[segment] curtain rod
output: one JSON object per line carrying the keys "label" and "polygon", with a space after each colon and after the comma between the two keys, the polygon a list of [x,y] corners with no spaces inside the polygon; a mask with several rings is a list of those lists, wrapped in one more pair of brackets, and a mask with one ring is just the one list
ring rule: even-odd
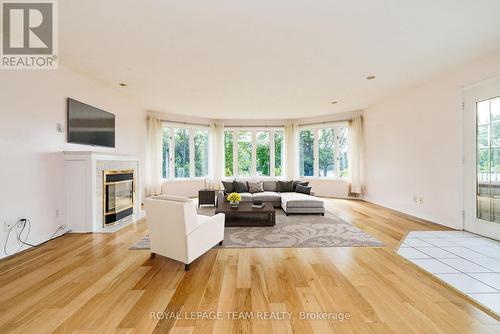
{"label": "curtain rod", "polygon": [[332,121],[318,122],[310,123],[298,124],[299,127],[306,126],[324,125],[333,124],[343,123],[347,123],[352,119],[348,119],[346,120]]}
{"label": "curtain rod", "polygon": [[225,128],[271,128],[284,127],[284,125],[224,125]]}
{"label": "curtain rod", "polygon": [[207,123],[203,123],[189,122],[176,121],[172,121],[163,119],[159,119],[163,122],[166,123],[180,124],[187,125],[205,126],[209,126],[211,124]]}

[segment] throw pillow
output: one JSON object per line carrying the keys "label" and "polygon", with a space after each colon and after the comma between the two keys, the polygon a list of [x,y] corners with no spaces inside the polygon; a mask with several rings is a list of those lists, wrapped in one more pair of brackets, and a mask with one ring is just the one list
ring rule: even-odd
{"label": "throw pillow", "polygon": [[234,186],[234,191],[238,193],[246,193],[250,190],[248,190],[248,186],[246,181],[236,181],[236,180],[233,182]]}
{"label": "throw pillow", "polygon": [[293,181],[278,181],[278,192],[293,192]]}
{"label": "throw pillow", "polygon": [[226,193],[230,193],[234,192],[234,184],[232,180],[231,182],[225,181],[221,181],[223,185],[225,194]]}
{"label": "throw pillow", "polygon": [[263,186],[263,182],[261,181],[252,182],[248,181],[247,184],[248,184],[248,188],[250,193],[255,193],[262,192],[264,191]]}
{"label": "throw pillow", "polygon": [[308,187],[300,184],[298,184],[295,191],[298,193],[302,193],[305,194],[310,195],[310,194],[312,187]]}
{"label": "throw pillow", "polygon": [[308,181],[304,181],[296,180],[297,181],[293,181],[293,190],[296,191],[297,184],[298,186],[299,184],[307,187],[309,184],[309,182]]}

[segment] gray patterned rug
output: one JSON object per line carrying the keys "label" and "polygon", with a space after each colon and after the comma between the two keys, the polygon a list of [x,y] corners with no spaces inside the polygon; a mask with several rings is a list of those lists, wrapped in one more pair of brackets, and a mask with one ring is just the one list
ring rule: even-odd
{"label": "gray patterned rug", "polygon": [[[269,227],[226,227],[223,246],[216,246],[224,248],[287,248],[291,247],[298,248],[323,247],[378,247],[384,245],[380,241],[351,224],[343,220],[337,216],[327,211],[324,216],[314,215],[294,215],[286,216],[281,209],[276,209],[276,225]],[[131,249],[149,249],[149,236],[147,235],[129,248]],[[212,216],[216,210],[212,208],[202,208],[197,211],[201,214]]]}

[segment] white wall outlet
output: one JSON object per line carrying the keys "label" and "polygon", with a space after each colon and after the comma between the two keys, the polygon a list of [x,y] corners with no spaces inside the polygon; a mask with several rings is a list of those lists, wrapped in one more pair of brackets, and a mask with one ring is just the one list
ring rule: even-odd
{"label": "white wall outlet", "polygon": [[64,128],[62,124],[61,123],[57,123],[56,126],[56,131],[60,133],[63,133],[64,132]]}
{"label": "white wall outlet", "polygon": [[6,221],[4,221],[4,231],[6,232],[10,231],[13,227],[14,223],[10,223]]}
{"label": "white wall outlet", "polygon": [[60,216],[60,212],[59,209],[56,209],[55,214],[56,217],[59,217]]}
{"label": "white wall outlet", "polygon": [[419,197],[418,199],[418,203],[421,204],[423,204],[423,197]]}

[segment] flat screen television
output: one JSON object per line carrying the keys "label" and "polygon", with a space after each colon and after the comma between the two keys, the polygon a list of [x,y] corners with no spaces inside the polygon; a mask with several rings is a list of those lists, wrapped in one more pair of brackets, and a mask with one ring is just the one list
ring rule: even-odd
{"label": "flat screen television", "polygon": [[72,143],[115,148],[115,115],[70,98],[68,98],[68,127],[67,125],[68,142]]}

